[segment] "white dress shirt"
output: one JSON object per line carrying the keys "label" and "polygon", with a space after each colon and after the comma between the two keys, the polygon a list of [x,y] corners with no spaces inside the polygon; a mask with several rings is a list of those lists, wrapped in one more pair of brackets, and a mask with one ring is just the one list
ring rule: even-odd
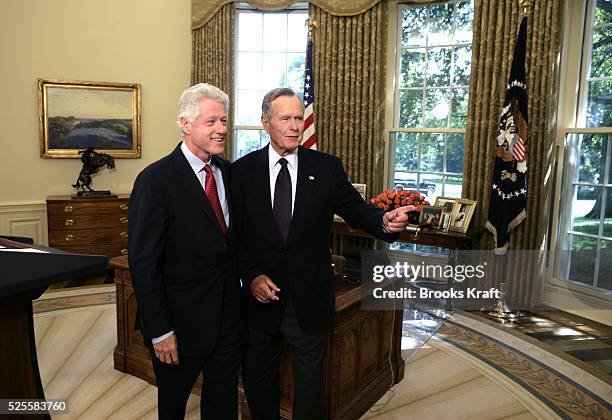
{"label": "white dress shirt", "polygon": [[[206,173],[203,169],[205,164],[210,164],[212,172],[216,182],[217,190],[223,213],[226,225],[229,229],[229,211],[225,191],[221,168],[211,163],[210,158],[208,162],[204,162],[195,155],[187,146],[183,141],[181,145],[181,150],[202,186],[202,194],[205,194],[204,189],[205,187]],[[153,344],[157,344],[172,335],[175,331],[171,331],[161,336],[152,339]]]}
{"label": "white dress shirt", "polygon": [[[271,144],[268,145],[269,169],[270,181],[271,203],[273,209],[274,203],[274,197],[276,180],[282,167],[279,161],[282,157],[274,150]],[[289,162],[287,166],[291,180],[292,192],[292,216],[293,214],[296,192],[298,168],[298,147],[293,152],[283,157]]]}

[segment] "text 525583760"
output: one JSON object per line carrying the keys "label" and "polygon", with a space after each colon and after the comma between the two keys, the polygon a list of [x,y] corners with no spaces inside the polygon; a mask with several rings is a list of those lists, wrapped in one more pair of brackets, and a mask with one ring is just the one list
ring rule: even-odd
{"label": "text 525583760", "polygon": [[0,414],[46,414],[50,413],[59,414],[68,414],[68,401],[60,399],[47,400],[41,399],[0,399]]}

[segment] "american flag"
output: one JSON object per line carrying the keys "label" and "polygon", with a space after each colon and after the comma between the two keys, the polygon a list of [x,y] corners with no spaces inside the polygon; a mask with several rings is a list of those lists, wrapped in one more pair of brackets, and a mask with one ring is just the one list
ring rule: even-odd
{"label": "american flag", "polygon": [[304,89],[303,93],[305,110],[304,119],[304,130],[302,142],[302,146],[308,148],[317,149],[316,143],[317,139],[315,130],[314,117],[314,80],[312,76],[312,40],[309,36],[307,47],[307,51],[305,71],[304,82]]}

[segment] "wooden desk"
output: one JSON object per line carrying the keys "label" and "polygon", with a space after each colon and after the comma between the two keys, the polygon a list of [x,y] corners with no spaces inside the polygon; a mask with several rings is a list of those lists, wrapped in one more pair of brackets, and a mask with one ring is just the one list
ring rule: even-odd
{"label": "wooden desk", "polygon": [[[330,419],[358,419],[381,397],[390,386],[403,378],[404,364],[400,354],[401,333],[403,308],[396,311],[370,311],[360,310],[361,285],[339,283],[335,285],[336,295],[336,319],[327,344],[326,365],[326,392]],[[149,354],[143,343],[143,338],[139,331],[134,331],[136,304],[126,257],[116,257],[111,260],[110,265],[115,268],[115,280],[117,291],[117,346],[114,353],[114,365],[117,370],[128,373],[155,384],[155,380]],[[281,367],[281,410],[283,418],[291,418],[291,408],[293,389],[290,355],[285,352]],[[239,397],[242,408],[243,418],[249,418],[243,391],[240,386]],[[195,389],[198,393],[202,385],[199,380]],[[389,354],[392,367],[389,366]]]}

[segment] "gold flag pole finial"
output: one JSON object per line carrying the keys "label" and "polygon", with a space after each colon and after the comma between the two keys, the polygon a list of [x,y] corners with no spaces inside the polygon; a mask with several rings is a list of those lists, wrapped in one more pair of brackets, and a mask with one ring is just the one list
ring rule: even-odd
{"label": "gold flag pole finial", "polygon": [[312,33],[313,29],[317,28],[318,26],[317,22],[313,19],[309,17],[305,21],[305,25],[308,29],[308,38],[311,39],[312,37]]}
{"label": "gold flag pole finial", "polygon": [[531,0],[519,0],[519,3],[520,5],[523,9],[523,13],[526,14],[527,14],[529,9],[531,5]]}

